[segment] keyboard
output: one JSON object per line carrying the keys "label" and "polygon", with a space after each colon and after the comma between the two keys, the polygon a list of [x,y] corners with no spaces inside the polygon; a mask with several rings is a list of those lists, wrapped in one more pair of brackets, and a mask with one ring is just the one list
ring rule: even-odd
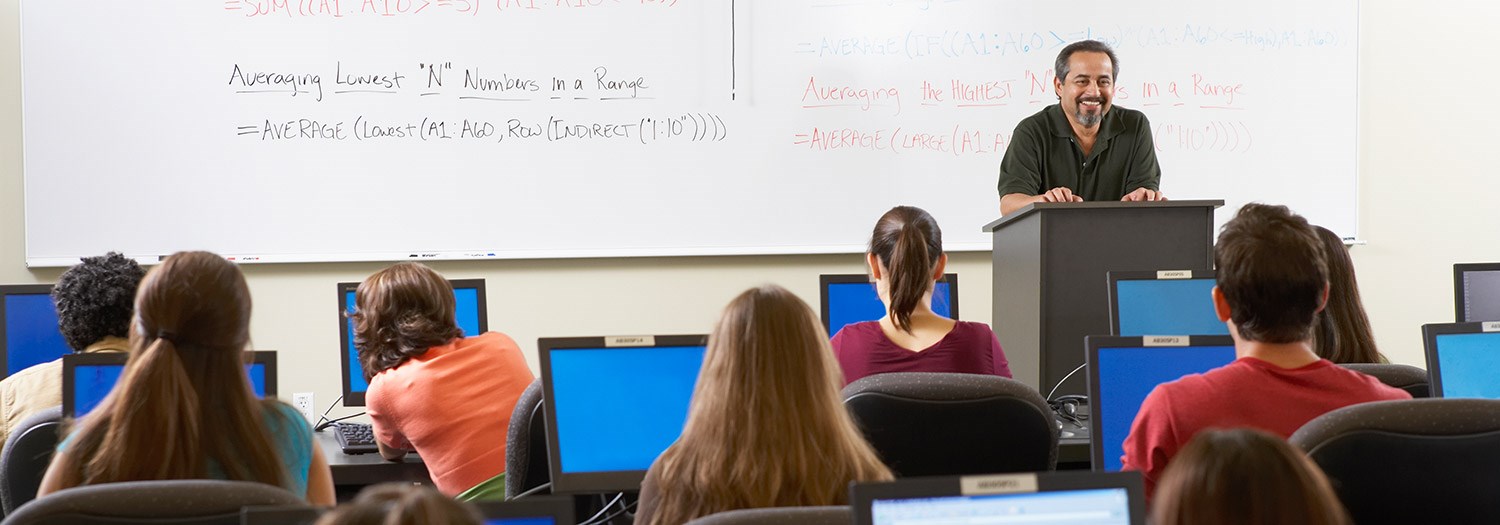
{"label": "keyboard", "polygon": [[378,452],[378,448],[374,439],[372,426],[368,424],[354,423],[336,423],[334,427],[336,440],[344,454],[354,455]]}

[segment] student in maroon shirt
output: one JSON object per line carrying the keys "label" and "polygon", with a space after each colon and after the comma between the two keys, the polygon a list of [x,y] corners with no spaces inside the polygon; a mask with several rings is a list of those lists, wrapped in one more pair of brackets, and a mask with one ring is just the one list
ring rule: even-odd
{"label": "student in maroon shirt", "polygon": [[934,313],[931,306],[934,283],[944,275],[947,259],[942,249],[941,232],[935,220],[925,211],[915,207],[898,206],[885,213],[876,224],[866,256],[870,274],[888,314],[879,320],[846,325],[832,339],[832,347],[844,373],[846,384],[869,375],[893,372],[931,372],[989,374],[1011,377],[1006,358],[995,335],[987,324],[952,320]]}
{"label": "student in maroon shirt", "polygon": [[1337,408],[1370,401],[1409,399],[1407,392],[1386,386],[1372,377],[1337,366],[1313,352],[1313,332],[1329,294],[1328,272],[1319,239],[1305,219],[1285,207],[1253,203],[1245,205],[1223,228],[1214,249],[1217,283],[1211,294],[1218,317],[1227,324],[1235,345],[1237,360],[1226,366],[1159,385],[1146,398],[1124,442],[1123,469],[1142,471],[1149,496],[1172,458],[1200,431],[1209,428],[1252,427],[1285,438],[1308,421]]}

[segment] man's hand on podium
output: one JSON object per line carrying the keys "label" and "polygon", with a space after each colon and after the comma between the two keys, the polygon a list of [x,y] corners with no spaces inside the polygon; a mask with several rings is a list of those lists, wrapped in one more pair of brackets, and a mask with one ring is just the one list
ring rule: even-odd
{"label": "man's hand on podium", "polygon": [[1127,194],[1120,201],[1131,202],[1156,201],[1164,201],[1168,199],[1161,192],[1145,188],[1139,188]]}

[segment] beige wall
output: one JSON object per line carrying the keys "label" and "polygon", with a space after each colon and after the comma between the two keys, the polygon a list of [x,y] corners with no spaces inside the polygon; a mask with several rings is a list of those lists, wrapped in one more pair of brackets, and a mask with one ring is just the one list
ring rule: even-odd
{"label": "beige wall", "polygon": [[[1500,174],[1487,160],[1494,150],[1493,123],[1500,114],[1493,92],[1500,75],[1488,61],[1489,49],[1472,49],[1500,16],[1500,4],[1475,0],[1438,0],[1419,7],[1405,1],[1364,1],[1361,15],[1360,228],[1367,245],[1353,248],[1358,271],[1380,345],[1393,361],[1422,366],[1420,324],[1452,320],[1451,263],[1463,261],[1500,261],[1500,213],[1494,211],[1500,192],[1488,184]],[[707,332],[722,305],[740,290],[763,281],[783,284],[811,302],[816,301],[816,274],[862,272],[859,256],[765,256],[753,257],[614,259],[435,263],[450,278],[487,278],[491,324],[518,339],[535,368],[535,339],[540,336]],[[245,268],[257,303],[253,331],[256,347],[281,350],[281,391],[288,400],[292,392],[314,391],[321,406],[332,402],[339,392],[333,282],[358,280],[381,265],[373,264],[254,265]],[[57,269],[30,270],[24,266],[18,16],[18,0],[0,0],[0,283],[49,282],[57,278]],[[955,254],[950,270],[962,274],[961,312],[966,320],[990,320],[990,267],[988,254]],[[1356,85],[1309,96],[1354,97]],[[945,225],[949,228],[976,228],[980,225]],[[1356,123],[1328,122],[1331,127]]]}

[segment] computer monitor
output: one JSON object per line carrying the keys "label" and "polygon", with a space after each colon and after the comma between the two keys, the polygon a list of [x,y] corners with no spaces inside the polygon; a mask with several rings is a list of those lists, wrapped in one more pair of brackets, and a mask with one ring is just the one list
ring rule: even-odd
{"label": "computer monitor", "polygon": [[1500,321],[1500,263],[1462,263],[1454,265],[1455,297],[1456,322]]}
{"label": "computer monitor", "polygon": [[[356,311],[356,291],[359,283],[337,283],[339,307],[338,323],[341,340],[339,351],[342,375],[342,405],[348,407],[365,406],[365,395],[369,385],[358,358],[358,352],[355,347],[353,321],[344,313]],[[478,335],[488,331],[488,323],[485,281],[480,279],[449,280],[455,296],[455,321],[466,337]]]}
{"label": "computer monitor", "polygon": [[1143,481],[1139,472],[1043,472],[1037,473],[905,478],[890,482],[857,483],[852,486],[850,499],[856,525],[948,525],[960,523],[1060,523],[1090,525],[1144,525],[1146,513]]}
{"label": "computer monitor", "polygon": [[[845,325],[865,321],[878,320],[887,314],[886,308],[880,300],[874,284],[866,274],[825,274],[820,276],[821,314],[822,321],[830,336],[837,334]],[[934,312],[948,318],[958,319],[958,276],[949,272],[935,284],[931,306]]]}
{"label": "computer monitor", "polygon": [[706,348],[707,335],[682,335],[678,336],[628,336],[560,338],[542,338],[538,341],[552,487],[554,493],[582,493],[636,491],[650,465],[681,434]]}
{"label": "computer monitor", "polygon": [[1233,340],[1228,336],[1090,336],[1086,337],[1091,417],[1091,459],[1094,470],[1120,471],[1123,443],[1146,397],[1157,385],[1176,380],[1188,374],[1201,373],[1229,364],[1236,359]]}
{"label": "computer monitor", "polygon": [[[82,417],[101,403],[114,387],[122,375],[129,355],[118,351],[84,354],[70,354],[63,356],[63,382],[62,411],[64,417]],[[277,390],[277,368],[276,351],[253,351],[251,363],[247,365],[247,372],[251,387],[258,397],[275,397]]]}
{"label": "computer monitor", "polygon": [[1500,320],[1485,322],[1430,324],[1422,326],[1431,397],[1500,399]]}
{"label": "computer monitor", "polygon": [[72,352],[59,330],[56,308],[50,295],[53,285],[41,284],[25,285],[0,285],[0,380],[34,365],[52,361]]}
{"label": "computer monitor", "polygon": [[1164,270],[1160,271],[1108,271],[1108,288],[1112,335],[1135,336],[1183,334],[1228,335],[1227,325],[1216,316],[1210,290],[1217,284],[1214,270]]}
{"label": "computer monitor", "polygon": [[557,496],[529,496],[524,498],[505,501],[475,502],[485,525],[571,525],[577,523],[574,519],[574,502],[571,497]]}

